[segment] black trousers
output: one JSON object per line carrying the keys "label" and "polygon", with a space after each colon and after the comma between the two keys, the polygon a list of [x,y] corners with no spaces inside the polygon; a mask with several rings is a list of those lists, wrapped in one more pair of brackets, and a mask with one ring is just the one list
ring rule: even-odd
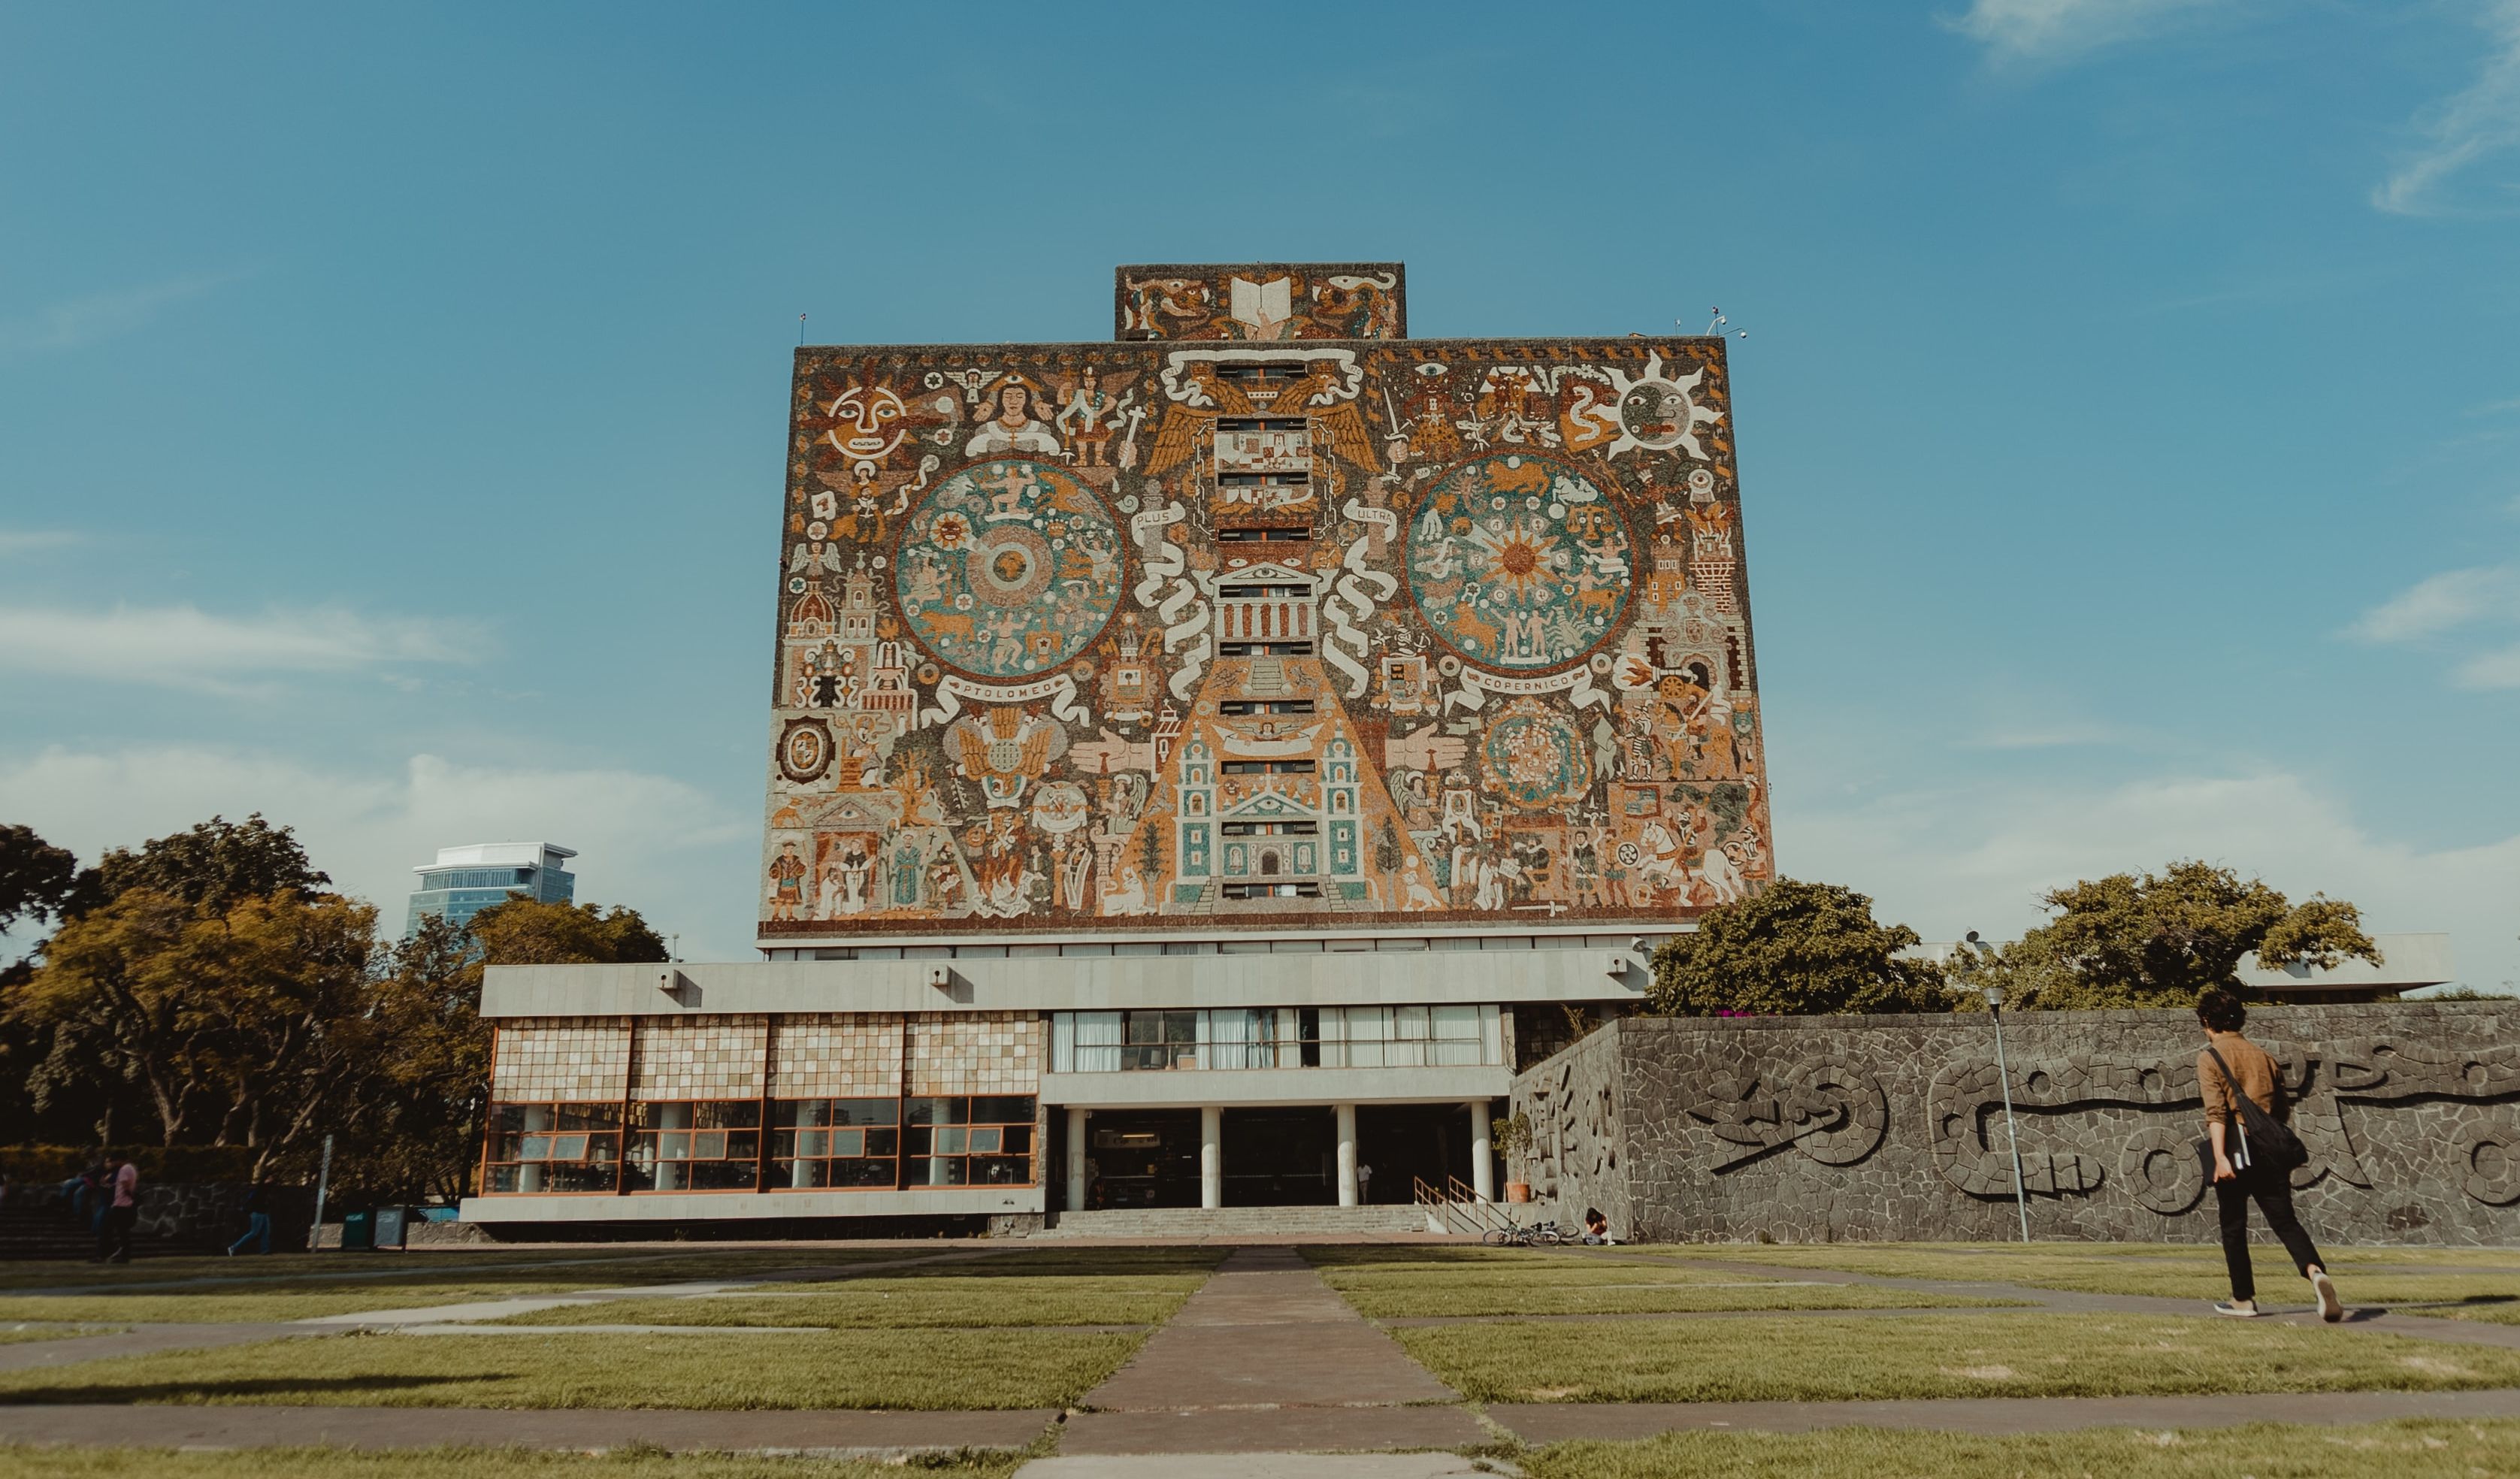
{"label": "black trousers", "polygon": [[118,1207],[109,1205],[105,1210],[98,1236],[97,1256],[100,1260],[128,1262],[131,1256],[131,1243],[138,1214],[138,1207]]}
{"label": "black trousers", "polygon": [[2254,1165],[2241,1169],[2231,1181],[2215,1183],[2221,1233],[2233,1298],[2242,1301],[2254,1299],[2255,1285],[2249,1248],[2247,1224],[2249,1199],[2255,1198],[2269,1226],[2306,1278],[2311,1265],[2325,1265],[2294,1212],[2288,1174]]}

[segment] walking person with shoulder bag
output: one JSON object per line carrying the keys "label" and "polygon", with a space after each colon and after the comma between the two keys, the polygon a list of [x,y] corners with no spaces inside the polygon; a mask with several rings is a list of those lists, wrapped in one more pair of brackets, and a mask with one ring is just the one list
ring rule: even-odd
{"label": "walking person with shoulder bag", "polygon": [[2198,1077],[2207,1122],[2207,1139],[2198,1148],[2210,1163],[2232,1299],[2214,1305],[2216,1313],[2240,1318],[2259,1317],[2248,1241],[2248,1204],[2254,1197],[2269,1226],[2318,1296],[2322,1319],[2332,1323],[2342,1319],[2343,1306],[2319,1254],[2294,1213],[2289,1174],[2308,1160],[2307,1147],[2276,1116],[2280,1079],[2274,1059],[2241,1034],[2247,1010],[2236,995],[2219,988],[2204,992],[2196,1007],[2208,1043],[2198,1058]]}

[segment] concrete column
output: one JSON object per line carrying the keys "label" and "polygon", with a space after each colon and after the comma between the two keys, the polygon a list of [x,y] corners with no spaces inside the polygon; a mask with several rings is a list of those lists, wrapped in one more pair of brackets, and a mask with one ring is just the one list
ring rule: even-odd
{"label": "concrete column", "polygon": [[1338,1206],[1351,1207],[1359,1204],[1356,1171],[1358,1163],[1356,1118],[1356,1106],[1352,1103],[1339,1103],[1334,1106],[1336,1119],[1336,1158],[1335,1183]]}
{"label": "concrete column", "polygon": [[1493,1201],[1495,1194],[1491,1117],[1491,1107],[1488,1099],[1470,1101],[1472,1184],[1475,1198],[1482,1203]]}
{"label": "concrete column", "polygon": [[1201,1137],[1200,1162],[1201,1208],[1219,1209],[1222,1204],[1222,1184],[1221,1106],[1202,1106],[1200,1113]]}
{"label": "concrete column", "polygon": [[1080,1211],[1085,1209],[1088,1189],[1087,1169],[1088,1150],[1087,1110],[1070,1106],[1066,1111],[1066,1188],[1065,1210]]}

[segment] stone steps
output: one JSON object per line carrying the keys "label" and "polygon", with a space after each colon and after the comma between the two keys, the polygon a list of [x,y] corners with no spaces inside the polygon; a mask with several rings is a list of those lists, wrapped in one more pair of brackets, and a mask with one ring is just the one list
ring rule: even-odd
{"label": "stone steps", "polygon": [[1043,1237],[1082,1236],[1208,1238],[1249,1235],[1320,1234],[1327,1236],[1439,1231],[1431,1228],[1423,1208],[1397,1204],[1353,1207],[1316,1206],[1119,1209],[1055,1213]]}

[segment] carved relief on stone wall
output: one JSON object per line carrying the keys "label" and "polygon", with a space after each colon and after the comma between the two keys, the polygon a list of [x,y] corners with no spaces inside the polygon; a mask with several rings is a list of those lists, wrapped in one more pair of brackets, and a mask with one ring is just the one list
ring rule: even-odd
{"label": "carved relief on stone wall", "polygon": [[1856,1165],[1879,1148],[1888,1123],[1888,1100],[1876,1077],[1862,1068],[1831,1060],[1791,1069],[1699,1074],[1684,1088],[1683,1106],[1690,1117],[1706,1125],[1723,1145],[1712,1169],[1719,1173],[1735,1169],[1789,1144],[1823,1165]]}
{"label": "carved relief on stone wall", "polygon": [[[2203,1197],[2207,1178],[2195,1147],[2201,1100],[2194,1058],[2176,1053],[2082,1058],[2031,1054],[2011,1063],[2015,1115],[2035,1120],[2038,1132],[2022,1151],[2022,1186],[2035,1195],[2098,1195],[2113,1169],[2138,1203],[2163,1216],[2182,1215]],[[2443,1055],[2386,1038],[2358,1038],[2306,1046],[2269,1045],[2279,1064],[2290,1124],[2311,1154],[2290,1180],[2299,1189],[2328,1178],[2368,1189],[2376,1182],[2346,1107],[2446,1100],[2484,1104],[2520,1098],[2520,1049],[2504,1048]],[[2004,1103],[1996,1064],[1972,1050],[1947,1058],[1929,1084],[1925,1107],[1935,1168],[1949,1184],[1973,1196],[2001,1199],[2014,1194],[2010,1149],[2001,1122]],[[2458,1127],[2452,1148],[2464,1169],[2464,1194],[2491,1206],[2520,1201],[2520,1129],[2481,1116]],[[2129,1110],[2148,1115],[2130,1132],[2124,1122]]]}

